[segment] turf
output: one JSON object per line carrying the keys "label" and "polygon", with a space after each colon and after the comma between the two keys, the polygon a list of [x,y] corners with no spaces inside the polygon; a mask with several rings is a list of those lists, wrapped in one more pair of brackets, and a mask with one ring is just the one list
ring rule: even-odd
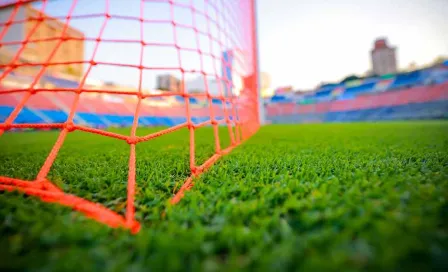
{"label": "turf", "polygon": [[[275,125],[263,127],[255,136],[221,160],[197,180],[195,186],[178,205],[170,206],[167,202],[188,175],[188,131],[180,131],[137,146],[137,218],[144,224],[137,236],[120,229],[110,229],[66,208],[42,202],[15,192],[11,193],[0,192],[0,270],[13,269],[35,271],[52,270],[101,271],[250,270],[334,270],[339,271],[376,270],[443,270],[448,268],[448,122],[407,122],[401,123],[358,124]],[[48,176],[66,191],[103,204],[119,212],[124,212],[129,146],[122,141],[74,131],[68,137]],[[35,177],[57,137],[57,132],[28,132],[19,134],[6,134],[0,138],[0,175],[30,179]],[[213,153],[212,129],[202,128],[196,135],[198,164]],[[140,129],[138,133],[143,136],[155,129]],[[130,130],[117,130],[125,135]],[[228,139],[223,139],[223,145],[228,145]],[[226,135],[225,128],[220,135]]]}

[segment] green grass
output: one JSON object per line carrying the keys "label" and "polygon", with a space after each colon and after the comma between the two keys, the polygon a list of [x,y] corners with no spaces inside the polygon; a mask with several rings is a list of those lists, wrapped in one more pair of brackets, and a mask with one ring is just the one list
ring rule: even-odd
{"label": "green grass", "polygon": [[[195,186],[177,206],[169,206],[168,201],[188,175],[188,131],[180,131],[137,146],[137,218],[143,225],[141,232],[134,236],[124,230],[108,228],[66,208],[15,193],[0,192],[0,270],[13,269],[35,271],[73,270],[80,271],[116,271],[229,270],[278,271],[302,269],[317,271],[398,270],[426,271],[448,268],[448,122],[410,123],[312,125],[286,126],[275,125],[263,127],[254,137],[225,157],[197,180]],[[125,142],[76,131],[69,135],[48,176],[66,191],[100,203],[120,213],[124,212],[129,148]],[[56,132],[30,133],[6,134],[0,138],[0,175],[29,179],[35,177],[57,136]],[[196,134],[198,163],[202,162],[213,153],[212,129],[204,128]],[[142,135],[154,130],[140,129],[138,134]],[[126,134],[129,129],[117,131]]]}

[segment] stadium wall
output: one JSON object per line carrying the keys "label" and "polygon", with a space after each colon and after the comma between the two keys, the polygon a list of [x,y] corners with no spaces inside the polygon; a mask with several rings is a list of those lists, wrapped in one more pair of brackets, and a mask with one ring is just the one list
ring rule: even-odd
{"label": "stadium wall", "polygon": [[[448,118],[448,83],[427,87],[422,86],[404,90],[391,91],[373,95],[365,95],[349,100],[334,101],[305,105],[297,105],[292,103],[267,105],[266,110],[268,123],[297,123],[340,122],[395,120],[443,119]],[[133,111],[136,101],[130,100],[111,101],[103,96],[84,96],[81,101],[81,106],[74,121],[79,124],[84,122],[93,127],[120,126],[129,126],[132,122]],[[27,110],[21,112],[15,123],[57,123],[66,118],[67,114],[63,109],[69,106],[74,98],[73,94],[67,93],[52,94],[43,92],[35,95],[27,105]],[[185,122],[183,101],[169,102],[167,106],[153,104],[143,107],[142,115],[139,120],[140,124],[145,126],[176,125]],[[0,122],[4,120],[12,111],[20,99],[20,95],[15,94],[3,95],[0,105]],[[203,122],[209,119],[208,108],[203,106],[197,101],[192,101],[192,117],[195,122]],[[226,106],[217,102],[213,104],[218,119],[224,118],[223,108]]]}
{"label": "stadium wall", "polygon": [[324,102],[315,104],[301,105],[297,105],[293,103],[279,103],[266,105],[267,119],[268,123],[299,123],[322,122],[342,122],[365,121],[392,120],[444,119],[448,117],[448,82],[442,84],[431,86],[421,86],[408,89],[386,92],[378,94],[362,95],[349,100],[343,100]]}

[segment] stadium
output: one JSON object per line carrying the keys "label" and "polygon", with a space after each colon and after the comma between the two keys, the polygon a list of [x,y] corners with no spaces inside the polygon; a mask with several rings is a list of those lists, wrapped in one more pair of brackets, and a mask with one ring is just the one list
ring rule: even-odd
{"label": "stadium", "polygon": [[351,76],[304,91],[290,87],[278,87],[269,95],[263,95],[264,76],[260,71],[260,20],[259,2],[254,0],[215,1],[134,0],[128,5],[120,0],[70,1],[0,0],[0,242],[1,270],[18,270],[197,271],[246,270],[264,271],[281,270],[339,271],[444,270],[448,267],[448,154],[448,58],[402,71],[378,52],[395,52],[383,38],[376,40],[371,53],[374,71],[358,76]]}

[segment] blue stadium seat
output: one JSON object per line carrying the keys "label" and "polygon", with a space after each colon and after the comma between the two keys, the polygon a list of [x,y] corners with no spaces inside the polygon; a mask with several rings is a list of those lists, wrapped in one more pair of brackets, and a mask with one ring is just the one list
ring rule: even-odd
{"label": "blue stadium seat", "polygon": [[0,122],[4,122],[10,114],[14,109],[13,107],[5,106],[0,106]]}
{"label": "blue stadium seat", "polygon": [[20,112],[16,119],[15,119],[14,123],[45,123],[45,120],[44,120],[33,112],[33,111],[27,108],[23,108]]}
{"label": "blue stadium seat", "polygon": [[62,123],[66,121],[68,117],[68,115],[64,112],[61,110],[39,110],[43,113],[48,117],[50,118],[52,123]]}
{"label": "blue stadium seat", "polygon": [[369,83],[363,84],[355,87],[351,87],[347,88],[346,89],[344,93],[345,96],[355,96],[360,94],[367,93],[373,91],[376,82],[371,82]]}
{"label": "blue stadium seat", "polygon": [[104,127],[108,125],[102,121],[98,114],[88,113],[78,113],[76,114],[90,125],[90,126],[95,127]]}
{"label": "blue stadium seat", "polygon": [[292,99],[289,98],[285,96],[281,95],[275,95],[271,98],[271,102],[274,103],[289,103],[293,102]]}
{"label": "blue stadium seat", "polygon": [[197,124],[200,123],[210,120],[210,117],[191,117],[193,123]]}
{"label": "blue stadium seat", "polygon": [[419,71],[415,71],[409,73],[397,75],[395,81],[390,85],[388,89],[390,90],[400,88],[406,87],[410,87],[421,84],[422,82],[421,76],[421,72]]}
{"label": "blue stadium seat", "polygon": [[[185,101],[184,97],[180,96],[175,96],[175,98],[176,102],[183,103],[185,103]],[[197,98],[194,97],[190,97],[189,100],[190,103],[193,104],[197,104],[199,103]]]}

